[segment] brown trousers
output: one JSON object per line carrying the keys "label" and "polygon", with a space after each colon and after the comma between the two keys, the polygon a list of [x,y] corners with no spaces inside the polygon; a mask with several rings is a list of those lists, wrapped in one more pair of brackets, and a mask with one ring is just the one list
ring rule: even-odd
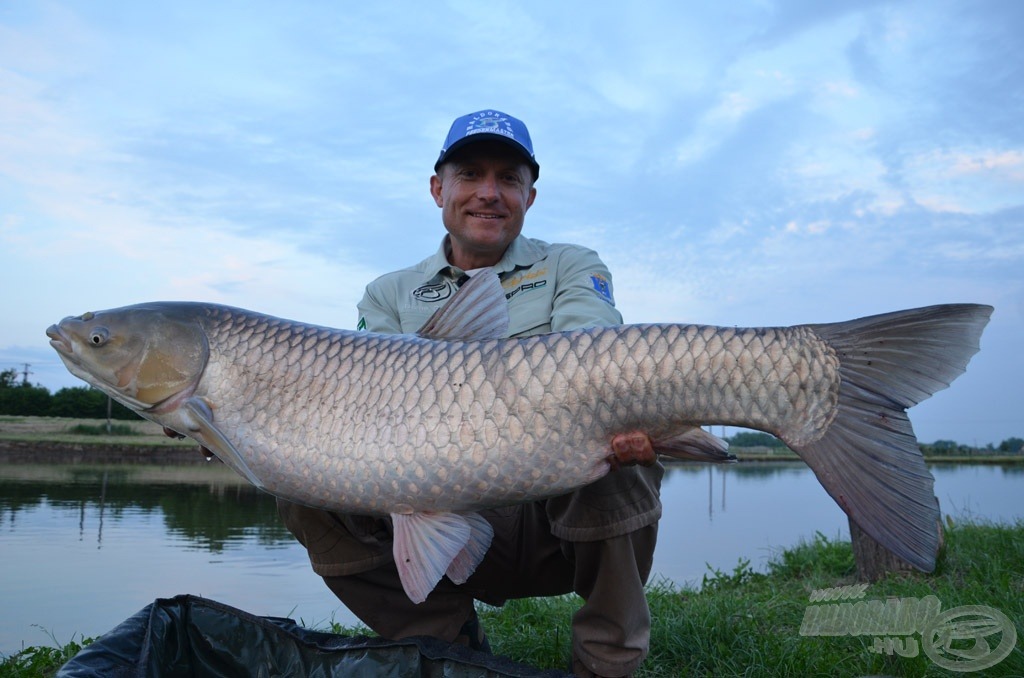
{"label": "brown trousers", "polygon": [[578,675],[627,676],[647,657],[651,621],[643,590],[651,569],[661,507],[658,495],[663,468],[658,465],[648,468],[635,467],[617,470],[594,484],[559,498],[480,512],[494,527],[495,537],[482,563],[465,584],[457,585],[444,577],[423,603],[413,604],[404,593],[391,554],[390,520],[339,515],[278,500],[279,511],[287,527],[308,550],[313,568],[337,597],[370,628],[387,639],[427,634],[451,642],[474,612],[473,600],[500,606],[508,599],[576,593],[585,601],[572,620],[574,665]]}

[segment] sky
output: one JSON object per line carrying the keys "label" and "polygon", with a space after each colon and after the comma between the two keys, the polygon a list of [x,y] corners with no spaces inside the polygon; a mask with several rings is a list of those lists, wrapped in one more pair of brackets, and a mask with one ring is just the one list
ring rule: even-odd
{"label": "sky", "polygon": [[357,302],[369,280],[432,255],[444,231],[427,185],[442,141],[454,117],[489,107],[511,114],[528,124],[542,171],[523,234],[553,242],[577,242],[597,250],[612,271],[617,305],[628,323],[677,321],[748,327],[828,322],[949,301],[991,304],[996,310],[964,377],[910,412],[919,440],[985,445],[1024,435],[1020,385],[1024,379],[1024,81],[1024,4],[1015,0],[645,2],[632,7],[588,2],[392,2],[0,1],[0,369],[29,370],[28,381],[51,389],[84,385],[63,368],[43,332],[65,316],[156,299],[218,302],[332,327],[355,328]]}

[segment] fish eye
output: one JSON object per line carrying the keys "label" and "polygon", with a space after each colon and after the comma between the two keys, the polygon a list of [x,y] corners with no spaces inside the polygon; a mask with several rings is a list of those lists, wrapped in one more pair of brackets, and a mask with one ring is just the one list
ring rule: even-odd
{"label": "fish eye", "polygon": [[109,338],[109,333],[107,329],[102,327],[94,328],[89,336],[89,342],[94,346],[100,346],[106,343]]}

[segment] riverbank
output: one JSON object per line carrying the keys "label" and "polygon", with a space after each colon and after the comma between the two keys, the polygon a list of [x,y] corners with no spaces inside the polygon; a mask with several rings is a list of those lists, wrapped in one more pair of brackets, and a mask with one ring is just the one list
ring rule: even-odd
{"label": "riverbank", "polygon": [[[930,464],[1024,464],[1024,454],[983,454],[961,455],[936,455],[924,454],[924,460]],[[767,453],[746,451],[744,447],[731,450],[740,462],[787,462],[802,461],[799,456],[790,451]]]}
{"label": "riverbank", "polygon": [[0,415],[0,442],[77,444],[85,446],[170,447],[196,444],[170,438],[163,434],[161,425],[145,420],[111,420],[99,419]]}
{"label": "riverbank", "polygon": [[[991,676],[1024,676],[1024,547],[1024,520],[1011,524],[969,523],[948,523],[945,548],[935,573],[894,576],[864,588],[858,596],[856,585],[854,560],[850,543],[818,536],[813,540],[782,551],[770,562],[766,573],[757,573],[743,560],[730,572],[708,572],[699,590],[657,582],[648,588],[652,620],[650,656],[636,673],[636,677],[673,676],[951,676],[925,651],[921,632],[901,633],[896,629],[871,633],[840,623],[844,607],[852,609],[860,601],[908,601],[906,608],[930,595],[935,597],[943,612],[966,605],[991,608],[994,628],[1013,620],[1018,641],[1010,655],[990,668],[977,661],[976,668]],[[482,621],[495,652],[544,668],[564,668],[569,657],[570,617],[582,601],[571,595],[559,598],[512,601],[503,608],[482,609]],[[963,672],[975,639],[963,638],[952,643],[965,654],[935,653]],[[1004,635],[993,632],[978,646],[996,650]],[[908,614],[906,622],[926,627],[925,617]],[[895,646],[908,654],[915,648],[914,656],[901,656],[891,649]],[[825,612],[840,612],[828,625]],[[1006,628],[1007,639],[1015,630]]]}
{"label": "riverbank", "polygon": [[49,417],[25,417],[0,415],[0,460],[13,463],[51,462],[72,463],[183,463],[202,462],[203,458],[195,441],[173,439],[166,436],[159,425],[145,420],[112,421],[108,435],[106,420]]}
{"label": "riverbank", "polygon": [[[849,544],[821,536],[776,554],[765,573],[757,573],[743,560],[731,572],[709,571],[699,589],[655,581],[647,590],[652,620],[651,654],[637,672],[637,677],[726,675],[949,676],[936,660],[965,671],[972,660],[990,676],[1024,675],[1024,655],[1019,638],[1024,638],[1024,520],[1013,524],[965,523],[948,525],[945,550],[934,573],[895,576],[862,589],[846,588],[855,584],[853,555]],[[993,660],[1001,643],[1013,633],[1003,619],[1016,621],[1017,647],[997,663],[981,666],[982,660],[930,648],[925,652],[921,630],[880,629],[866,634],[854,627],[824,626],[822,609],[853,607],[861,601],[904,605],[906,610],[932,595],[943,613],[968,604],[989,610],[988,627],[979,627]],[[581,602],[574,595],[511,601],[502,608],[480,606],[481,619],[495,653],[542,668],[563,669],[568,665],[571,616]],[[29,648],[0,662],[0,678],[48,676],[88,640],[79,639],[63,646]],[[348,635],[366,635],[366,628],[332,625],[327,630]],[[904,621],[914,626],[926,627],[927,616],[909,614]],[[971,649],[974,638],[953,641],[953,649]]]}
{"label": "riverbank", "polygon": [[[118,462],[197,463],[204,460],[195,441],[173,439],[164,435],[159,425],[145,420],[113,421],[111,428],[123,432],[107,435],[102,432],[106,430],[107,420],[43,417],[27,417],[0,415],[0,461],[23,462],[78,462],[114,463]],[[965,455],[926,455],[925,460],[930,463],[1024,464],[1024,454],[1009,455],[992,453]],[[799,457],[789,449],[753,448],[736,448],[732,450],[740,462],[785,462],[800,461]],[[83,430],[95,431],[91,433],[75,432]],[[688,463],[668,460],[667,463]]]}

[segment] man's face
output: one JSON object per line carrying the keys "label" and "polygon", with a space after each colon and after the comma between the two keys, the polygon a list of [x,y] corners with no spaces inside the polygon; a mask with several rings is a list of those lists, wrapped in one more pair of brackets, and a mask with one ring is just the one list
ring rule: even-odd
{"label": "man's face", "polygon": [[442,212],[443,223],[450,235],[451,263],[464,270],[497,264],[510,243],[521,233],[526,212],[533,203],[536,193],[530,168],[519,154],[501,143],[482,141],[471,144],[439,168],[438,174],[431,177],[431,193]]}

